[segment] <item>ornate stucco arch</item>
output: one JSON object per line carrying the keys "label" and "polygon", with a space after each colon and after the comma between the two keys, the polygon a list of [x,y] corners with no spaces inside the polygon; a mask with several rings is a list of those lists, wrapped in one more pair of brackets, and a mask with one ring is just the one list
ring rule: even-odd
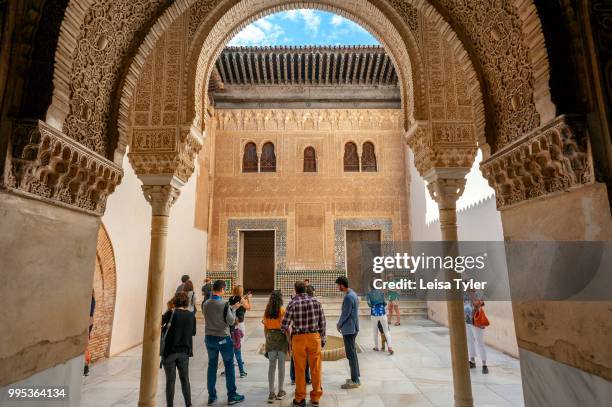
{"label": "ornate stucco arch", "polygon": [[[187,79],[185,90],[186,94],[185,101],[188,105],[187,117],[193,117],[194,127],[202,129],[204,122],[203,118],[207,103],[204,90],[208,88],[208,82],[215,62],[227,42],[244,27],[257,19],[277,12],[299,8],[316,8],[336,13],[356,22],[372,33],[385,47],[398,72],[405,128],[415,120],[415,116],[423,119],[427,119],[426,98],[418,98],[420,104],[416,104],[414,94],[424,95],[426,84],[420,55],[411,32],[407,26],[401,28],[403,36],[398,30],[382,13],[367,0],[358,0],[351,2],[339,0],[303,1],[287,0],[283,2],[270,0],[264,1],[246,0],[231,8],[210,30],[207,22],[203,21],[196,33],[188,54]],[[406,43],[412,44],[407,48]]]}
{"label": "ornate stucco arch", "polygon": [[[155,7],[146,0],[117,1],[93,0],[77,0],[71,2],[67,9],[57,50],[53,101],[48,111],[47,122],[88,147],[118,162],[126,148],[112,132],[125,130],[129,102],[145,58],[154,46],[156,41],[173,21],[195,4],[203,14],[221,16],[241,2],[234,0],[179,0],[172,3],[162,2]],[[368,0],[391,20],[399,17],[406,20],[411,8],[416,8],[423,16],[434,21],[458,50],[465,48],[466,55],[461,61],[466,64],[473,63],[483,94],[488,95],[484,101],[490,137],[498,148],[532,130],[555,114],[547,82],[549,71],[541,25],[532,1],[491,2],[487,0],[476,1],[452,0]],[[517,72],[509,85],[499,81],[513,70]],[[492,25],[502,22],[497,28]],[[476,122],[485,122],[479,117]]]}

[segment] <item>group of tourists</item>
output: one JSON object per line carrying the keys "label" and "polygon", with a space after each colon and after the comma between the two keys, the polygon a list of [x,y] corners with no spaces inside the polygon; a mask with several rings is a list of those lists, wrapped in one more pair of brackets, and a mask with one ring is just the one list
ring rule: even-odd
{"label": "group of tourists", "polygon": [[[291,364],[291,383],[295,385],[293,406],[306,406],[307,384],[312,386],[309,396],[312,406],[318,406],[323,393],[321,368],[322,351],[326,344],[326,320],[322,305],[314,295],[314,287],[307,281],[296,281],[294,287],[295,293],[287,305],[283,307],[283,296],[280,290],[275,290],[271,293],[262,318],[265,337],[265,356],[269,359],[268,376],[269,391],[268,404],[285,398],[285,363],[289,357]],[[206,280],[202,289],[203,300],[202,307],[205,323],[205,344],[208,356],[207,379],[208,405],[216,404],[218,397],[216,389],[217,373],[221,358],[229,406],[245,401],[245,396],[238,393],[234,360],[238,365],[240,378],[248,376],[242,358],[241,349],[245,339],[245,313],[251,309],[251,293],[244,294],[243,286],[235,286],[228,301],[224,301],[226,286],[225,280]],[[166,372],[166,398],[168,407],[173,405],[175,380],[177,369],[186,406],[191,406],[191,400],[188,367],[189,357],[193,356],[192,338],[196,333],[195,313],[191,306],[196,302],[192,284],[188,276],[183,276],[182,282],[162,319],[161,365]],[[361,386],[356,340],[359,330],[359,297],[350,287],[347,277],[339,276],[335,282],[338,290],[344,294],[340,316],[335,326],[343,337],[344,347],[350,370],[350,377],[341,385],[341,389],[355,389]],[[394,354],[386,305],[397,312],[396,326],[400,324],[398,304],[399,296],[373,289],[365,296],[370,310],[375,351],[385,350],[385,344],[390,355]],[[475,367],[476,350],[483,361],[483,373],[488,373],[483,337],[484,327],[474,325],[474,312],[482,310],[484,302],[472,293],[465,298],[470,366]],[[382,348],[379,348],[379,332],[382,338]],[[472,316],[471,320],[467,319],[468,314]]]}

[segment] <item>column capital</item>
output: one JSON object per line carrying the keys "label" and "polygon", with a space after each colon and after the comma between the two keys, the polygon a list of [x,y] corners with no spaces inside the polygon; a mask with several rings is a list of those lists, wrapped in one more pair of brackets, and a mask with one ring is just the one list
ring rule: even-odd
{"label": "column capital", "polygon": [[195,160],[203,145],[203,135],[194,126],[182,128],[149,127],[134,129],[132,133],[132,142],[128,156],[137,176],[162,175],[179,178],[183,182],[187,182],[195,170]]}
{"label": "column capital", "polygon": [[471,167],[476,155],[477,147],[474,127],[472,123],[456,122],[416,121],[410,126],[405,135],[406,142],[414,154],[414,164],[418,172],[423,176],[434,168],[447,168],[452,169],[456,168]]}
{"label": "column capital", "polygon": [[151,204],[153,216],[169,216],[170,209],[180,195],[180,189],[173,185],[142,185],[142,189],[146,200]]}
{"label": "column capital", "polygon": [[464,191],[466,181],[465,177],[471,168],[434,168],[424,174],[424,178],[428,183],[427,188],[432,198],[439,206],[440,210],[452,209],[453,211],[456,207],[456,203]]}

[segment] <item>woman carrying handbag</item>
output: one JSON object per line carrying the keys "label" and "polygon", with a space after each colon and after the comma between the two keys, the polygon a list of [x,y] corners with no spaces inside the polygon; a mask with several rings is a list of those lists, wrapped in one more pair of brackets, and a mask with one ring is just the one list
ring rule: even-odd
{"label": "woman carrying handbag", "polygon": [[167,311],[162,317],[162,334],[160,346],[161,362],[165,372],[166,378],[166,400],[167,406],[172,407],[174,399],[174,392],[176,377],[176,372],[178,369],[182,392],[186,406],[192,406],[189,376],[189,358],[193,356],[193,345],[192,340],[196,333],[196,320],[193,312],[188,309],[189,303],[188,293],[184,292],[177,292],[172,301],[174,308]]}
{"label": "woman carrying handbag", "polygon": [[476,353],[482,362],[482,373],[488,375],[489,371],[486,360],[487,359],[484,338],[485,327],[489,325],[489,322],[484,311],[485,304],[483,300],[484,296],[481,292],[477,293],[473,289],[464,292],[463,298],[464,304],[464,311],[466,322],[466,331],[469,359],[469,365],[470,369],[476,368]]}

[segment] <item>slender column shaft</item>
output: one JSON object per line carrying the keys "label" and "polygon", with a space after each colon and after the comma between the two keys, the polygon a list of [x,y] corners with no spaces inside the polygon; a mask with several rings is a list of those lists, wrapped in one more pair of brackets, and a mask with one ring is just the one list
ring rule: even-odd
{"label": "slender column shaft", "polygon": [[[450,340],[453,381],[455,404],[456,407],[473,407],[473,401],[469,368],[465,321],[463,303],[461,298],[447,300],[447,306]],[[456,209],[454,203],[451,208],[440,208],[440,222],[442,241],[458,241]],[[453,271],[448,274],[454,274]]]}
{"label": "slender column shaft", "polygon": [[[462,296],[458,289],[451,293],[447,301],[447,306],[453,379],[455,407],[473,407],[473,402],[469,366],[465,323]],[[428,188],[432,197],[438,204],[440,215],[441,239],[446,242],[454,242],[458,240],[457,226],[456,203],[465,188],[465,176],[469,170],[469,168],[449,170],[445,169],[439,170],[434,170],[427,174]],[[462,277],[453,270],[446,270],[446,281]],[[450,252],[444,254],[454,256],[458,254],[456,245],[448,245],[446,250]]]}
{"label": "slender column shaft", "polygon": [[159,367],[159,353],[161,326],[161,314],[164,302],[163,294],[164,286],[164,275],[166,260],[166,248],[170,207],[178,198],[179,190],[171,185],[159,186],[142,185],[145,197],[152,207],[151,236],[148,278],[143,340],[139,400],[138,405],[142,407],[156,407],[157,386]]}
{"label": "slender column shaft", "polygon": [[168,216],[152,216],[151,227],[151,237],[149,267],[146,304],[142,356],[139,402],[138,406],[155,406],[159,365],[159,352],[161,321],[161,310],[163,305],[164,272],[165,268]]}

